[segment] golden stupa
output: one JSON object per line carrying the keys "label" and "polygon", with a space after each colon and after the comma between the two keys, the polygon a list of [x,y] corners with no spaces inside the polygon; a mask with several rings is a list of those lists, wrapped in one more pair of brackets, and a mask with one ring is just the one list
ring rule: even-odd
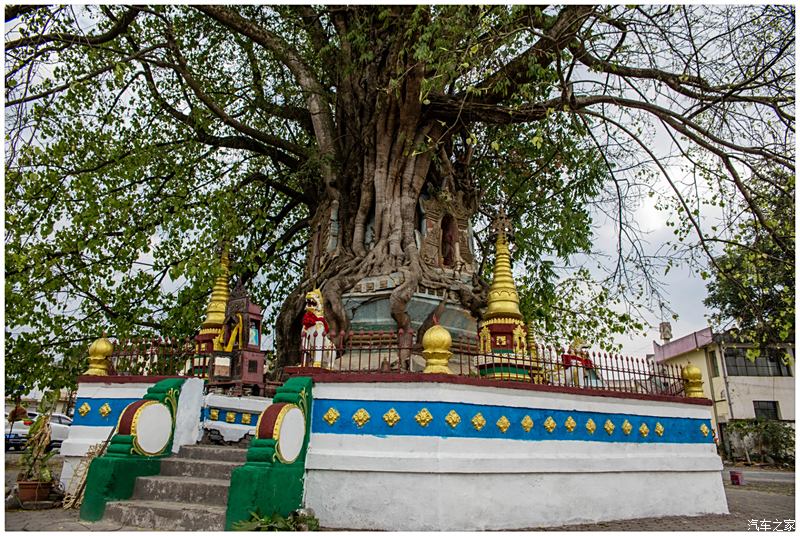
{"label": "golden stupa", "polygon": [[493,271],[493,278],[488,295],[488,307],[482,321],[499,318],[506,318],[519,320],[523,318],[519,308],[519,299],[512,273],[511,255],[509,245],[507,232],[510,227],[510,223],[502,209],[493,225],[497,234],[496,241],[496,253]]}
{"label": "golden stupa", "polygon": [[206,310],[206,317],[201,327],[200,334],[213,333],[219,333],[222,329],[224,325],[227,306],[230,293],[228,280],[229,276],[229,257],[226,249],[223,249],[220,260],[220,264],[221,270],[215,281],[212,291],[210,300]]}

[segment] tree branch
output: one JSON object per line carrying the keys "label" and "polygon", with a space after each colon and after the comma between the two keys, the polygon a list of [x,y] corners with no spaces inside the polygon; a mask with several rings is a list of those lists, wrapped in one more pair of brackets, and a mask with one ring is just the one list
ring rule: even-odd
{"label": "tree branch", "polygon": [[195,8],[217,21],[224,26],[251,39],[274,54],[278,60],[287,66],[305,93],[316,136],[323,162],[322,166],[327,185],[333,181],[334,173],[329,163],[325,163],[326,158],[334,158],[338,153],[335,142],[336,132],[327,93],[310,69],[291,46],[279,36],[243,17],[233,10],[224,6],[198,5]]}
{"label": "tree branch", "polygon": [[57,33],[25,37],[6,43],[6,50],[13,50],[21,47],[34,46],[39,46],[45,43],[52,42],[58,42],[89,46],[94,46],[112,41],[117,37],[124,33],[132,23],[140,11],[140,8],[135,6],[126,10],[125,12],[106,33],[88,36],[62,33]]}

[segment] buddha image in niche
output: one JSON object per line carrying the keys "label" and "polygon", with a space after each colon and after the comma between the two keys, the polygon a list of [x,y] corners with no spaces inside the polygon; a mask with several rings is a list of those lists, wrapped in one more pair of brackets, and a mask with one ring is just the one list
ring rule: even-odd
{"label": "buddha image in niche", "polygon": [[249,334],[249,339],[248,344],[255,346],[259,346],[259,330],[257,322],[254,321],[250,323]]}

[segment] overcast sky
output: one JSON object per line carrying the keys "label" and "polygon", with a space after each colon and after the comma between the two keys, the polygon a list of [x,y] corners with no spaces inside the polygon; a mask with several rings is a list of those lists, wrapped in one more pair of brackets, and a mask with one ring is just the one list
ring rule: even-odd
{"label": "overcast sky", "polygon": [[[616,341],[623,346],[623,354],[641,357],[653,351],[653,340],[661,343],[658,324],[662,320],[671,322],[673,339],[702,329],[708,325],[706,317],[711,311],[702,303],[707,294],[706,283],[693,270],[681,265],[670,270],[666,277],[662,272],[656,276],[663,282],[666,308],[674,311],[678,316],[677,320],[671,319],[671,313],[665,312],[663,320],[657,311],[649,318],[645,318],[654,327],[647,329],[647,338],[640,334],[617,337]],[[653,249],[665,243],[675,241],[672,228],[666,226],[666,213],[655,208],[654,197],[644,201],[637,211],[638,220],[644,230],[648,231],[647,240]],[[613,248],[613,243],[606,237],[609,249]]]}

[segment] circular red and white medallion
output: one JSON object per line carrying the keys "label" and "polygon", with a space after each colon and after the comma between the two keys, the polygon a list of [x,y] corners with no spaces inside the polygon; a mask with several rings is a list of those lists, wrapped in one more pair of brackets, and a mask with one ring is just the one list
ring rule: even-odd
{"label": "circular red and white medallion", "polygon": [[173,430],[172,414],[167,406],[159,402],[151,400],[142,400],[129,404],[123,411],[119,420],[117,433],[124,435],[134,435],[134,447],[143,454],[152,456],[162,454],[169,442]]}
{"label": "circular red and white medallion", "polygon": [[274,439],[276,443],[276,453],[280,461],[284,463],[293,463],[300,454],[305,439],[306,429],[305,417],[301,409],[297,405],[286,403],[275,403],[266,408],[260,417],[257,424],[257,437],[261,439]]}

